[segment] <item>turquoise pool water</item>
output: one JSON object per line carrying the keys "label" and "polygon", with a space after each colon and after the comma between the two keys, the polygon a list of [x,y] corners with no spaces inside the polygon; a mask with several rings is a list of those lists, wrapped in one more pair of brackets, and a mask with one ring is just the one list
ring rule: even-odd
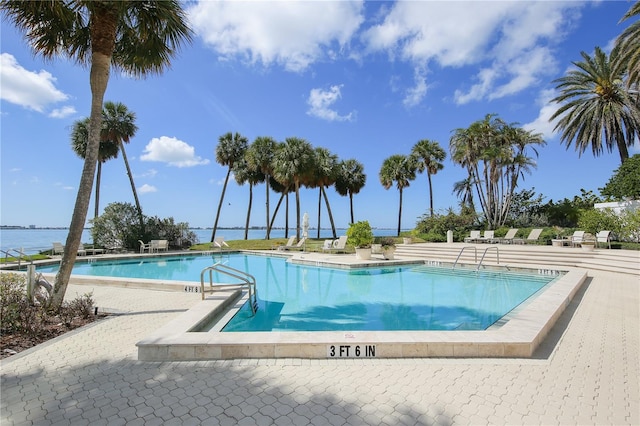
{"label": "turquoise pool water", "polygon": [[[251,316],[249,307],[245,305],[224,328],[224,332],[243,331],[351,331],[374,330],[484,330],[493,324],[553,280],[555,276],[506,272],[475,271],[423,266],[409,266],[382,268],[340,269],[300,265],[288,263],[285,258],[243,254],[216,254],[203,256],[183,256],[137,259],[76,264],[72,274],[171,280],[199,281],[201,270],[219,261],[256,277],[259,309],[255,316]],[[54,272],[58,267],[38,268],[40,272]],[[214,276],[214,281],[229,282],[229,277]]]}

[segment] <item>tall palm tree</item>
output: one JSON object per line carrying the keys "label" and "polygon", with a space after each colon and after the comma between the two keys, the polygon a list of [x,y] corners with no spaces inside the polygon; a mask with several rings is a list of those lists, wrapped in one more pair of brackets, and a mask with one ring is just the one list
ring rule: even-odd
{"label": "tall palm tree", "polygon": [[296,237],[300,240],[301,220],[301,211],[299,190],[301,184],[305,179],[313,164],[314,152],[310,143],[303,139],[295,137],[285,138],[285,142],[276,153],[274,161],[274,176],[280,183],[292,181],[296,196]]}
{"label": "tall palm tree", "polygon": [[87,215],[98,159],[104,94],[108,84],[111,67],[123,70],[130,75],[138,77],[164,72],[183,43],[191,40],[191,31],[188,26],[186,16],[178,0],[155,1],[147,0],[124,2],[81,0],[24,1],[20,0],[3,0],[0,4],[3,14],[21,31],[34,51],[49,60],[59,56],[69,58],[90,68],[89,79],[92,97],[90,114],[89,135],[84,164],[66,243],[66,248],[55,281],[50,308],[58,311],[62,303],[77,253],[74,249],[79,246]]}
{"label": "tall palm tree", "polygon": [[618,59],[619,45],[614,48],[609,56],[597,46],[593,57],[582,51],[583,61],[573,62],[577,69],[571,70],[563,77],[556,80],[556,89],[561,93],[552,100],[560,105],[557,111],[550,117],[550,121],[558,120],[553,130],[561,130],[561,141],[569,147],[573,143],[580,156],[589,148],[597,158],[605,149],[611,153],[616,146],[622,163],[629,157],[628,150],[640,133],[640,109],[637,94],[633,95],[625,83],[626,64]]}
{"label": "tall palm tree", "polygon": [[430,215],[432,218],[434,213],[433,206],[433,198],[432,181],[431,176],[435,174],[444,167],[442,163],[446,157],[446,153],[440,146],[437,141],[433,141],[426,139],[424,139],[417,142],[412,149],[412,155],[414,155],[417,161],[417,171],[420,172],[426,171],[428,179],[429,188],[430,210]]}
{"label": "tall palm tree", "polygon": [[266,193],[266,229],[267,227],[266,240],[270,239],[270,196],[269,186],[270,178],[273,173],[273,160],[277,147],[277,143],[272,137],[257,137],[247,150],[246,157],[249,164],[253,167],[257,167],[265,176],[264,180],[266,183],[265,187]]}
{"label": "tall palm tree", "polygon": [[265,176],[261,170],[250,165],[246,158],[242,158],[241,160],[234,163],[233,170],[235,180],[240,185],[249,184],[249,199],[246,219],[244,240],[248,240],[248,231],[250,223],[250,218],[252,206],[253,190],[254,185],[265,181]]}
{"label": "tall palm tree", "polygon": [[211,238],[211,242],[214,241],[223,202],[229,178],[235,164],[237,162],[243,159],[248,146],[248,139],[237,132],[235,134],[229,132],[219,137],[219,142],[215,149],[216,162],[223,166],[228,166],[228,169],[221,194],[214,225]]}
{"label": "tall palm tree", "polygon": [[108,140],[113,142],[118,146],[121,151],[136,206],[140,228],[140,232],[144,233],[144,220],[141,207],[126,153],[124,143],[129,143],[139,128],[135,125],[135,113],[131,112],[123,103],[107,101],[104,105],[103,112],[103,130],[101,136],[102,140]]}
{"label": "tall palm tree", "polygon": [[343,196],[349,196],[350,208],[350,223],[354,223],[353,195],[358,193],[364,186],[366,182],[366,175],[364,172],[364,167],[361,163],[354,159],[351,159],[339,162],[337,169],[337,174],[334,186],[338,193]]}
{"label": "tall palm tree", "polygon": [[413,156],[408,156],[397,154],[391,156],[384,160],[381,168],[379,174],[380,181],[385,189],[389,189],[395,182],[396,186],[399,191],[399,204],[398,225],[397,234],[399,237],[401,230],[402,203],[403,201],[403,189],[410,186],[410,182],[416,178],[417,165],[416,160]]}
{"label": "tall palm tree", "polygon": [[[109,140],[101,140],[99,147],[97,168],[96,177],[95,200],[94,218],[99,217],[99,205],[101,178],[101,174],[102,164],[111,159],[117,158],[119,150],[118,145]],[[71,142],[73,151],[81,158],[85,159],[89,135],[89,118],[76,121],[72,127]]]}
{"label": "tall palm tree", "polygon": [[337,239],[337,235],[333,217],[327,194],[325,188],[334,184],[337,176],[337,171],[338,159],[337,155],[333,154],[326,148],[318,147],[314,151],[313,171],[308,183],[309,187],[319,187],[318,202],[318,211],[317,234],[317,238],[320,239],[321,217],[321,209],[322,197],[324,199],[331,225],[333,237]]}
{"label": "tall palm tree", "polygon": [[[636,91],[640,85],[640,19],[633,23],[617,38],[616,43],[620,51],[619,58],[626,66],[628,74],[628,87],[635,86]],[[622,22],[630,18],[640,16],[640,2],[635,2],[620,21]]]}

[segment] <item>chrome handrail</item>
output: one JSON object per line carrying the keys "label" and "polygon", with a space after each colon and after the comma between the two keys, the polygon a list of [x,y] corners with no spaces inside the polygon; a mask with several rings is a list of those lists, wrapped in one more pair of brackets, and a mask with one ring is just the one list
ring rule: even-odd
{"label": "chrome handrail", "polygon": [[469,248],[473,248],[474,250],[474,262],[477,262],[477,250],[475,246],[466,246],[462,248],[455,261],[452,267],[453,270],[465,249]]}
{"label": "chrome handrail", "polygon": [[217,263],[204,269],[201,272],[201,291],[203,301],[205,296],[204,276],[206,272],[209,272],[209,285],[212,290],[214,285],[213,280],[213,271],[215,271],[240,280],[244,282],[236,284],[220,283],[216,283],[216,286],[240,286],[248,288],[249,300],[252,313],[255,315],[257,308],[257,294],[255,277],[245,272],[221,263]]}
{"label": "chrome handrail", "polygon": [[497,260],[497,264],[499,264],[499,250],[498,246],[492,246],[486,248],[476,269],[477,272],[479,270],[483,260],[489,249],[496,249]]}

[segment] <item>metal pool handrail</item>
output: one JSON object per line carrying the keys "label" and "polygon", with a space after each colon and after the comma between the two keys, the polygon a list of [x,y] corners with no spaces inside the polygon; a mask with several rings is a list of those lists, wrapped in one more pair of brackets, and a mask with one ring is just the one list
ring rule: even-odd
{"label": "metal pool handrail", "polygon": [[452,267],[452,269],[454,269],[458,261],[465,249],[469,248],[473,248],[474,252],[474,262],[477,262],[477,250],[475,246],[466,246],[462,248],[457,257]]}
{"label": "metal pool handrail", "polygon": [[255,314],[257,310],[257,300],[256,281],[254,276],[243,271],[231,267],[221,263],[218,263],[203,269],[201,273],[201,289],[202,299],[204,300],[205,296],[204,279],[204,275],[208,270],[209,274],[209,285],[212,290],[214,285],[212,277],[213,271],[216,271],[220,273],[243,281],[244,282],[236,284],[220,283],[214,283],[218,286],[236,286],[247,287],[249,296],[249,303],[251,308],[252,314]]}
{"label": "metal pool handrail", "polygon": [[499,248],[496,246],[491,246],[493,247],[488,247],[485,249],[480,261],[477,267],[476,271],[478,271],[479,270],[483,260],[488,250],[492,249],[496,249],[497,260],[497,264],[499,264]]}

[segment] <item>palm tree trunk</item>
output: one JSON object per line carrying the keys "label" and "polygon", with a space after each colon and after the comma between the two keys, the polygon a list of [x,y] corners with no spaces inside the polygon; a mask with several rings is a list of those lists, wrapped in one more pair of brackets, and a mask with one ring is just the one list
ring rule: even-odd
{"label": "palm tree trunk", "polygon": [[430,207],[430,215],[432,218],[434,214],[433,205],[433,194],[432,185],[431,174],[427,168],[427,174],[429,186]]}
{"label": "palm tree trunk", "polygon": [[[56,276],[50,306],[51,311],[59,311],[64,298],[83,232],[88,211],[98,159],[100,136],[102,124],[102,108],[104,96],[108,84],[111,62],[111,55],[103,54],[99,49],[92,52],[90,75],[90,83],[92,95],[89,131],[89,137],[85,155],[85,160],[76,199],[63,254],[58,272]],[[94,17],[100,22],[103,29],[107,26],[106,34],[100,35],[109,36],[115,41],[116,21],[111,13],[99,13],[101,8],[97,8],[95,13],[99,15],[107,15]]]}
{"label": "palm tree trunk", "polygon": [[99,215],[99,197],[100,193],[101,171],[101,167],[102,163],[98,160],[97,166],[96,181],[95,198],[95,202],[94,219],[98,217]]}
{"label": "palm tree trunk", "polygon": [[287,191],[286,196],[285,223],[285,238],[288,238],[289,226],[289,194]]}
{"label": "palm tree trunk", "polygon": [[321,218],[321,209],[322,191],[322,187],[321,185],[319,189],[318,206],[318,211],[317,230],[317,237],[319,240],[320,236]]}
{"label": "palm tree trunk", "polygon": [[350,190],[349,192],[350,208],[350,214],[351,222],[349,223],[355,223],[354,220],[353,200],[353,194]]}
{"label": "palm tree trunk", "polygon": [[141,234],[144,234],[144,221],[141,206],[138,197],[133,178],[128,161],[124,145],[121,140],[120,147],[125,165],[127,173],[130,183],[135,202],[138,214],[140,229]]}
{"label": "palm tree trunk", "polygon": [[222,206],[227,186],[231,171],[231,167],[229,167],[225,180],[218,207],[215,221],[210,242],[212,242],[215,240],[215,236],[221,211]]}
{"label": "palm tree trunk", "polygon": [[252,205],[253,186],[250,182],[249,187],[249,201],[247,214],[245,226],[245,232],[244,239],[248,241],[248,230],[250,222],[250,217]]}
{"label": "palm tree trunk", "polygon": [[268,225],[268,229],[267,231],[269,234],[272,228],[279,209],[282,202],[285,196],[285,193],[283,192],[280,197],[275,209],[274,212],[273,216],[271,217],[271,221]]}
{"label": "palm tree trunk", "polygon": [[265,175],[266,197],[266,228],[267,226],[266,235],[266,240],[270,240],[270,215],[269,192],[270,194],[269,187],[269,174]]}
{"label": "palm tree trunk", "polygon": [[327,195],[325,190],[324,187],[321,187],[322,192],[324,196],[325,202],[327,209],[332,229],[333,237],[335,240],[337,237],[335,225]]}
{"label": "palm tree trunk", "polygon": [[300,240],[301,221],[300,208],[299,186],[299,182],[297,181],[295,182],[296,204],[296,240]]}
{"label": "palm tree trunk", "polygon": [[401,230],[401,221],[402,209],[403,191],[401,187],[399,190],[399,210],[398,223],[397,236],[400,236]]}

